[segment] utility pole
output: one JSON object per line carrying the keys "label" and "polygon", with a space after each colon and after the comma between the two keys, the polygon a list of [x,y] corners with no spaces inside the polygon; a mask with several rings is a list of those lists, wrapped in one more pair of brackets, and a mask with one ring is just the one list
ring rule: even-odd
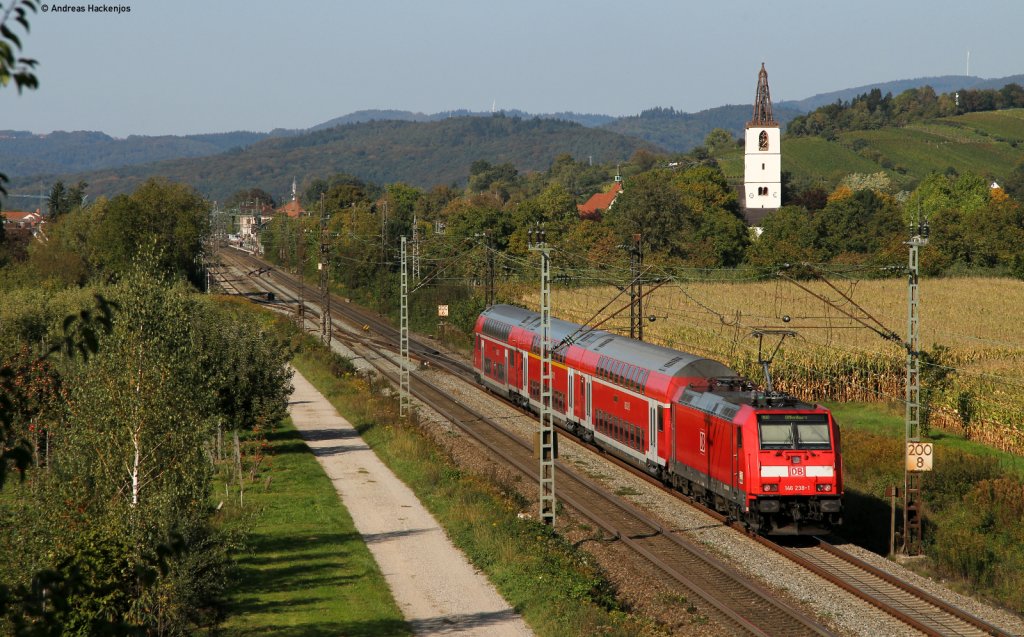
{"label": "utility pole", "polygon": [[642,235],[638,233],[633,235],[633,244],[629,246],[630,258],[630,337],[642,341],[644,320],[643,303],[642,278],[643,264]]}
{"label": "utility pole", "polygon": [[[911,238],[906,244],[909,248],[908,273],[908,314],[907,335],[905,431],[906,452],[904,494],[903,552],[908,555],[919,555],[922,550],[922,509],[923,501],[922,488],[923,478],[922,471],[931,469],[931,445],[921,445],[920,408],[920,368],[918,266],[919,248],[928,244],[929,227],[927,222],[919,220],[911,226]],[[927,469],[923,457],[925,448],[927,448]],[[912,461],[913,456],[923,459],[917,462]]]}
{"label": "utility pole", "polygon": [[400,348],[401,360],[400,389],[400,416],[406,417],[411,409],[410,384],[409,328],[408,311],[408,277],[406,235],[401,236],[401,259],[400,292],[401,296],[400,309]]}
{"label": "utility pole", "polygon": [[543,523],[553,527],[555,523],[555,492],[554,455],[555,445],[552,406],[552,363],[550,281],[550,251],[546,243],[545,230],[540,229],[528,231],[529,250],[539,252],[541,256],[541,279],[540,298],[541,320],[541,384],[539,418],[539,508],[540,519]]}
{"label": "utility pole", "polygon": [[319,279],[321,296],[321,339],[329,348],[332,338],[332,329],[333,323],[331,317],[329,282],[329,253],[330,245],[327,224],[329,217],[325,212],[324,203],[324,195],[321,194],[320,243],[320,257],[318,265],[320,275]]}

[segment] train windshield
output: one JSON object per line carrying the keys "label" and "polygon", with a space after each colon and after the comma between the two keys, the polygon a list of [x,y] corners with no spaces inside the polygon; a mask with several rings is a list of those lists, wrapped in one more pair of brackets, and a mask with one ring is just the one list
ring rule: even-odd
{"label": "train windshield", "polygon": [[762,449],[827,449],[831,448],[827,414],[815,413],[813,414],[758,414],[760,444]]}

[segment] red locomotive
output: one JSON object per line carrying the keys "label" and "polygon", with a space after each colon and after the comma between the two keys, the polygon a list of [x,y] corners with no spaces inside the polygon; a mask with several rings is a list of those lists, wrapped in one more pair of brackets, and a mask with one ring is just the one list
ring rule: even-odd
{"label": "red locomotive", "polygon": [[[842,523],[842,468],[839,429],[828,410],[785,395],[761,392],[750,382],[719,362],[552,318],[552,408],[556,424],[645,470],[653,476],[766,534],[819,534]],[[536,412],[540,405],[541,318],[538,313],[510,305],[495,305],[482,312],[475,326],[474,362],[481,384]]]}

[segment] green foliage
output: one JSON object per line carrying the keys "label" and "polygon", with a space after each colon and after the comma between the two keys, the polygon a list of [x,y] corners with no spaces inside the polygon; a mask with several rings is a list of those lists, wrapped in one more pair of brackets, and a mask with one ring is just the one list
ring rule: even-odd
{"label": "green foliage", "polygon": [[[54,319],[52,309],[35,321],[21,319],[39,310],[19,304],[8,329],[15,335],[38,335],[48,351],[88,352],[88,359],[62,359],[61,369],[7,365],[20,385],[34,388],[20,403],[8,403],[1,412],[23,433],[32,464],[46,467],[29,469],[31,488],[18,488],[15,509],[0,503],[0,520],[18,518],[18,533],[32,541],[19,543],[19,551],[4,551],[0,564],[0,590],[8,594],[0,626],[30,625],[67,634],[124,634],[156,630],[169,635],[189,634],[219,621],[222,592],[227,583],[227,540],[211,523],[210,494],[212,469],[206,446],[218,422],[238,427],[269,426],[284,413],[288,387],[287,348],[266,335],[252,315],[222,310],[182,285],[163,282],[158,258],[144,254],[116,286],[104,288],[95,312],[83,312],[64,322]],[[48,587],[53,601],[45,608],[37,607],[39,587]],[[5,526],[0,546],[11,546],[13,526]],[[28,433],[46,431],[46,446]]]}
{"label": "green foliage", "polygon": [[[1005,460],[980,445],[945,437],[935,442],[935,470],[925,475],[925,533],[927,568],[942,577],[956,579],[980,594],[995,598],[1015,612],[1024,611],[1024,595],[1014,574],[1024,563],[1024,482],[1019,470],[1012,472],[1005,466]],[[843,453],[847,501],[845,537],[867,542],[869,548],[883,553],[888,550],[888,502],[883,499],[884,488],[903,482],[903,427],[899,416],[880,413],[879,409],[854,404],[832,405],[834,415],[843,424]]]}
{"label": "green foliage", "polygon": [[633,177],[613,208],[606,216],[622,243],[631,241],[634,234],[641,234],[649,251],[699,266],[731,266],[740,263],[748,241],[746,227],[739,212],[735,196],[719,171],[704,165],[677,172],[664,169],[655,169]]}
{"label": "green foliage", "polygon": [[55,277],[67,283],[82,284],[96,276],[114,280],[129,272],[141,245],[156,253],[157,271],[187,276],[198,283],[200,276],[199,259],[209,227],[209,204],[186,186],[152,178],[130,195],[120,195],[111,200],[100,199],[86,208],[72,210],[50,229],[50,241],[33,244],[30,254],[31,264],[41,277]]}

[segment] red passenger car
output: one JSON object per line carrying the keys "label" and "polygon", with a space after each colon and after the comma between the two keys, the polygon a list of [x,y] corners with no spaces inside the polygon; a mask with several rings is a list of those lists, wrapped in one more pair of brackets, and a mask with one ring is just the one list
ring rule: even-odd
{"label": "red passenger car", "polygon": [[[553,355],[552,409],[556,423],[572,433],[640,467],[661,480],[766,534],[823,533],[842,522],[842,470],[838,428],[827,409],[780,394],[766,394],[719,362],[553,318],[551,331]],[[540,314],[516,306],[496,305],[482,312],[475,326],[474,363],[481,383],[516,403],[537,412],[540,402]]]}

